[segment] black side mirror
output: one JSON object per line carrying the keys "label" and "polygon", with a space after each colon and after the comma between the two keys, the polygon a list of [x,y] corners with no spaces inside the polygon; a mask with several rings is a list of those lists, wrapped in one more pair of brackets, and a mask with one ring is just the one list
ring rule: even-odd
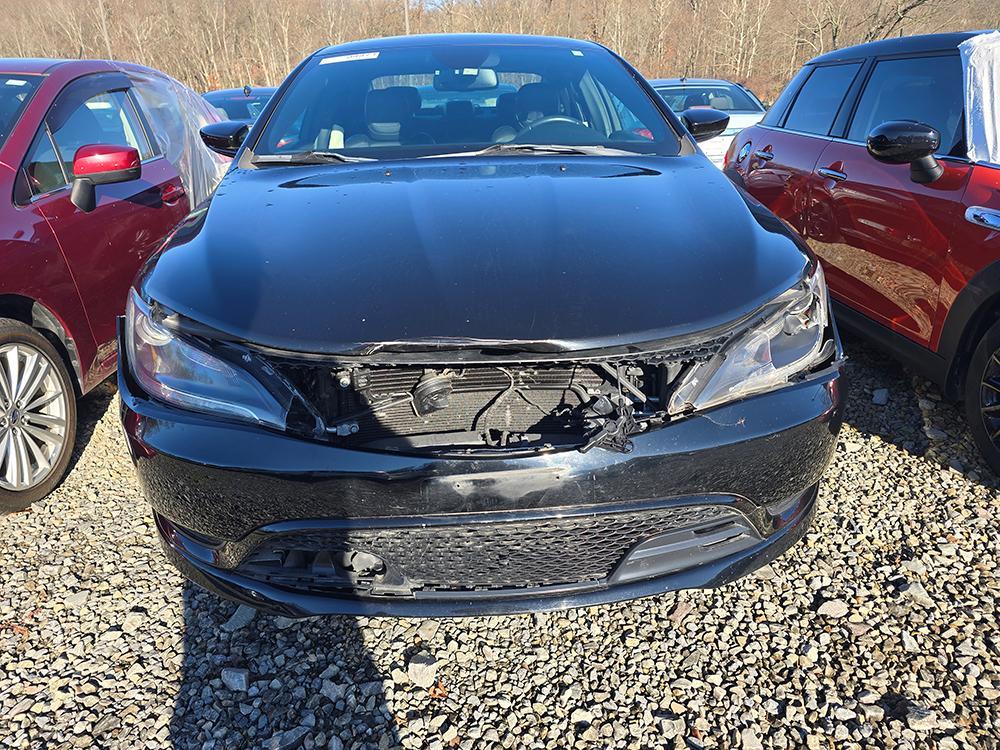
{"label": "black side mirror", "polygon": [[716,109],[699,107],[686,109],[681,113],[680,118],[685,127],[698,143],[718,136],[727,128],[730,119],[729,115]]}
{"label": "black side mirror", "polygon": [[249,126],[246,122],[234,121],[223,121],[216,123],[212,123],[201,128],[200,133],[202,140],[209,149],[224,156],[234,157],[245,139],[249,131]]}
{"label": "black side mirror", "polygon": [[934,157],[940,146],[940,135],[933,127],[916,121],[900,120],[885,122],[873,129],[867,138],[867,149],[870,155],[879,162],[887,164],[910,164],[912,181],[922,184],[934,182],[943,174],[944,168]]}

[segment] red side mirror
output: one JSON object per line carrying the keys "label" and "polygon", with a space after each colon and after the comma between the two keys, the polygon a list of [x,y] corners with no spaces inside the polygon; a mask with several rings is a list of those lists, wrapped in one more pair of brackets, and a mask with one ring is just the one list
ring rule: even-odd
{"label": "red side mirror", "polygon": [[134,148],[126,146],[95,144],[80,147],[75,154],[73,162],[73,178],[87,178],[94,184],[109,184],[138,179],[141,174],[141,160],[138,151]]}
{"label": "red side mirror", "polygon": [[80,147],[75,153],[73,163],[73,181],[71,193],[71,202],[82,211],[91,213],[96,207],[96,199],[95,186],[129,181],[139,179],[141,175],[141,157],[135,148],[125,146],[92,144]]}

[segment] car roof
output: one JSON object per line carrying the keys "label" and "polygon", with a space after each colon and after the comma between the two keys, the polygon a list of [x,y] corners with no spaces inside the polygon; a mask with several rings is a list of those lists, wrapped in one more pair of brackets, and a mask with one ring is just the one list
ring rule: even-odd
{"label": "car roof", "polygon": [[6,74],[13,73],[36,74],[45,74],[50,72],[55,68],[81,62],[104,62],[102,61],[89,61],[62,59],[40,58],[0,58],[0,73]]}
{"label": "car roof", "polygon": [[370,51],[376,48],[383,49],[413,47],[411,46],[488,44],[493,45],[529,45],[563,47],[573,49],[588,48],[605,50],[604,47],[593,42],[561,37],[509,34],[454,33],[456,34],[426,34],[375,38],[355,41],[329,46],[319,50],[314,54],[343,53]]}
{"label": "car roof", "polygon": [[963,41],[989,31],[968,31],[964,32],[956,32],[899,37],[875,41],[831,51],[808,61],[807,65],[854,60],[875,56],[942,51],[956,49]]}
{"label": "car roof", "polygon": [[726,85],[742,87],[742,85],[735,82],[723,79],[697,78],[665,78],[661,79],[652,79],[648,81],[652,87],[664,86],[685,85],[689,84],[702,85]]}
{"label": "car roof", "polygon": [[[246,96],[244,87],[233,88],[213,90],[204,92],[203,96],[213,95],[226,96]],[[269,94],[273,94],[277,91],[277,87],[263,86],[250,86],[250,95]]]}

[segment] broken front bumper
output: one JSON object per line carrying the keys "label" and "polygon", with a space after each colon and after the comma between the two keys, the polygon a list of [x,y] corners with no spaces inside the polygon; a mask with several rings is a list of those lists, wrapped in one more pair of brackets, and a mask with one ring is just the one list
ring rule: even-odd
{"label": "broken front bumper", "polygon": [[465,615],[563,608],[628,599],[683,588],[717,586],[738,578],[781,554],[805,532],[815,510],[818,480],[833,455],[841,420],[842,380],[835,366],[798,384],[698,414],[634,437],[634,449],[628,455],[597,449],[585,454],[573,450],[506,458],[437,458],[345,449],[182,411],[148,399],[131,380],[124,361],[119,376],[123,423],[139,478],[154,510],[163,546],[172,562],[194,581],[228,598],[288,616],[319,614]]}

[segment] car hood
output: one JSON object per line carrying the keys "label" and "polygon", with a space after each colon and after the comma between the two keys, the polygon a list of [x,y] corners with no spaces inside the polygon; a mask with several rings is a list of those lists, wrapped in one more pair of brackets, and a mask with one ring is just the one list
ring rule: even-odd
{"label": "car hood", "polygon": [[377,347],[467,347],[502,342],[539,350],[574,351],[661,340],[715,328],[745,317],[797,281],[809,263],[806,249],[780,222],[737,190],[723,174],[698,154],[680,157],[508,156],[427,159],[359,164],[232,169],[205,210],[192,216],[147,270],[141,284],[144,294],[181,314],[231,336],[265,346],[301,352],[357,353]]}

